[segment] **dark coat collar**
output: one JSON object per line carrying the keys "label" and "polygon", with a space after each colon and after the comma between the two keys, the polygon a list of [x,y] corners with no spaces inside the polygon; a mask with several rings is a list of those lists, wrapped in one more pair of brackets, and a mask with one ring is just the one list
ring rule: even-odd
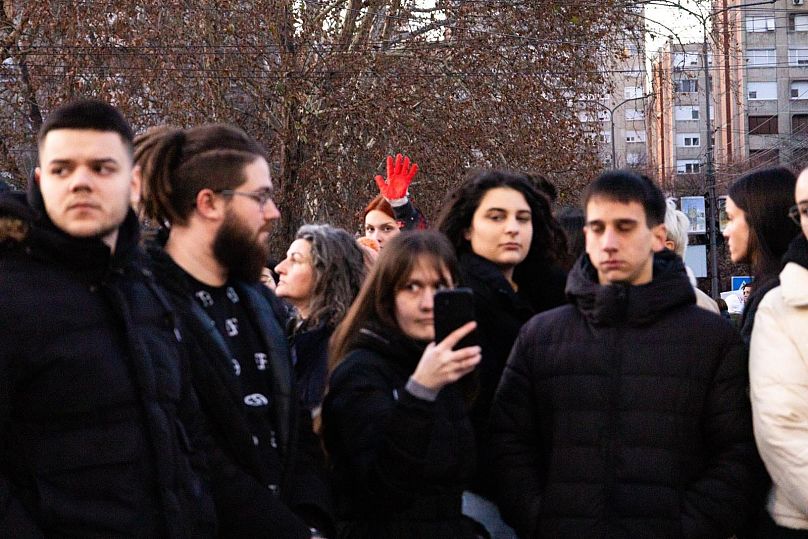
{"label": "dark coat collar", "polygon": [[582,255],[571,270],[567,283],[566,294],[579,310],[592,324],[602,326],[613,326],[623,324],[638,326],[651,323],[672,309],[695,303],[695,295],[689,282],[683,262],[676,254],[668,250],[654,254],[653,269],[653,281],[644,285],[635,286],[624,284],[599,285],[597,271],[586,254]]}

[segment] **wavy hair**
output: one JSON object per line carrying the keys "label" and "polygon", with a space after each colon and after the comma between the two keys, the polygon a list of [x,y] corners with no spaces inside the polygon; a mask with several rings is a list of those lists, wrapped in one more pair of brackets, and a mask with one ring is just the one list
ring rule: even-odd
{"label": "wavy hair", "polygon": [[547,265],[562,263],[566,254],[566,241],[564,231],[553,216],[549,200],[545,195],[538,191],[528,176],[522,174],[497,170],[478,170],[470,173],[462,184],[450,193],[444,203],[436,224],[437,229],[445,234],[454,247],[458,256],[472,251],[470,241],[465,237],[465,233],[471,226],[473,216],[485,194],[490,190],[496,188],[511,188],[521,193],[530,207],[533,232],[531,244],[526,257],[515,269],[514,278],[518,283],[521,276],[529,280],[538,273],[543,273]]}
{"label": "wavy hair", "polygon": [[344,318],[361,287],[366,271],[363,252],[351,234],[344,230],[325,224],[310,224],[299,227],[295,239],[304,239],[311,245],[311,261],[314,273],[314,285],[309,303],[309,315],[304,324],[308,328],[324,323],[334,327]]}

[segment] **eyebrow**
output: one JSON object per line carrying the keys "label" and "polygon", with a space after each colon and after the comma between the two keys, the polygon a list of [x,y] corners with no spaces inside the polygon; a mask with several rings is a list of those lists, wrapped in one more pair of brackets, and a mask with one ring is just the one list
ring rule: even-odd
{"label": "eyebrow", "polygon": [[[616,219],[612,221],[615,225],[630,224],[637,224],[639,221],[635,219],[627,218],[621,219]],[[594,224],[605,225],[606,221],[598,219],[594,219],[586,222],[586,227]]]}
{"label": "eyebrow", "polygon": [[[110,157],[103,157],[105,158],[94,159],[90,159],[89,162],[93,164],[99,164],[112,163],[117,165],[118,161],[114,158]],[[74,159],[54,159],[50,161],[49,160],[48,165],[61,164],[70,164],[80,160]]]}
{"label": "eyebrow", "polygon": [[[484,210],[487,212],[494,211],[507,212],[508,210],[504,208],[495,207],[491,207]],[[528,212],[532,213],[532,210],[529,208],[521,208],[516,210],[515,209],[516,213],[524,212]]]}

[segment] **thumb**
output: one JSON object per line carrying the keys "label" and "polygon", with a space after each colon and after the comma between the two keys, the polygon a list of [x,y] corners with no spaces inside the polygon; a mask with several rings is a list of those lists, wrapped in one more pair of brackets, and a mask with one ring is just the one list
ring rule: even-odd
{"label": "thumb", "polygon": [[377,186],[382,193],[386,190],[387,186],[387,185],[384,178],[380,175],[376,175],[374,179]]}

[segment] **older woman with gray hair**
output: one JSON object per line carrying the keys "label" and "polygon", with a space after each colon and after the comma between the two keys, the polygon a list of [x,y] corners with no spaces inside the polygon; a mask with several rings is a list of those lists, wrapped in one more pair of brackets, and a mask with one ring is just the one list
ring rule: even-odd
{"label": "older woman with gray hair", "polygon": [[288,329],[293,346],[293,358],[299,390],[301,403],[312,412],[313,417],[318,414],[327,381],[328,341],[335,327],[344,317],[360,288],[366,272],[363,253],[352,235],[345,230],[324,224],[303,226],[297,231],[296,238],[289,247],[286,257],[274,269],[280,275],[275,289],[276,295],[284,299],[291,307],[289,314]]}
{"label": "older woman with gray hair", "polygon": [[[665,246],[676,253],[684,261],[685,254],[688,243],[688,233],[690,222],[687,216],[681,211],[677,210],[674,201],[668,198],[665,218],[666,236]],[[696,302],[698,306],[718,314],[720,313],[717,303],[705,293],[697,288],[694,274],[690,267],[686,266],[687,273],[696,294]]]}

